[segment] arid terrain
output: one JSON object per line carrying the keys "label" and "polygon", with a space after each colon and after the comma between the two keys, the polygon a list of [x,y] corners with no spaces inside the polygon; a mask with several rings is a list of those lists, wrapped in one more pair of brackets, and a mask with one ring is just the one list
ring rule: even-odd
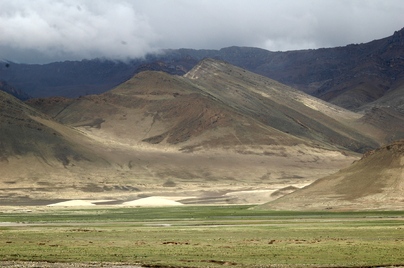
{"label": "arid terrain", "polygon": [[[71,93],[73,77],[68,77],[54,92],[67,92],[81,96],[70,97],[55,95],[44,97],[53,90],[45,86],[44,95],[34,99],[8,82],[0,81],[0,214],[0,267],[101,267],[124,268],[160,267],[403,267],[404,149],[404,91],[402,58],[396,59],[403,29],[391,37],[363,45],[329,50],[276,54],[272,60],[279,63],[284,60],[283,68],[276,69],[261,50],[236,47],[220,50],[221,57],[205,58],[210,52],[199,51],[198,57],[183,57],[187,50],[169,51],[163,61],[135,62],[128,71],[127,63],[95,62],[69,63],[88,74],[94,71],[104,75],[103,79],[82,84],[88,78],[78,76]],[[41,77],[41,68],[50,72],[57,66],[59,75],[67,65],[57,63],[38,67],[35,71]],[[345,58],[349,54],[356,64],[342,62],[338,70],[328,68],[340,57]],[[254,73],[218,59],[231,56]],[[263,56],[261,64],[257,66],[252,54]],[[301,64],[291,69],[291,57]],[[270,72],[286,84],[268,78]],[[314,54],[323,64],[309,60]],[[62,77],[51,78],[56,86]]]}
{"label": "arid terrain", "polygon": [[[391,137],[379,120],[364,119],[366,115],[346,110],[315,98],[270,79],[217,60],[206,59],[182,77],[161,72],[147,71],[140,73],[114,89],[100,95],[92,95],[74,99],[60,98],[32,99],[24,103],[2,92],[2,174],[2,205],[101,205],[139,206],[193,204],[262,204],[298,189],[350,165],[363,153],[388,141]],[[404,127],[398,123],[395,127],[398,134]]]}
{"label": "arid terrain", "polygon": [[[350,166],[365,153],[387,145],[404,138],[403,89],[403,71],[400,53],[403,39],[401,30],[390,37],[365,44],[331,49],[277,53],[268,53],[259,49],[233,47],[217,51],[198,51],[188,50],[168,51],[162,56],[149,57],[147,62],[139,61],[128,63],[93,61],[75,62],[36,66],[14,65],[8,62],[1,75],[14,77],[1,82],[0,101],[0,170],[1,206],[62,205],[109,205],[132,206],[195,204],[264,204],[295,191],[304,193],[309,187],[299,190],[321,178],[329,178],[331,185],[345,176],[344,187],[352,192],[349,198],[336,198],[339,193],[316,191],[318,198],[333,198],[331,203],[321,201],[315,206],[301,204],[310,208],[327,209],[331,207],[401,209],[402,160],[394,158],[395,168],[390,163],[376,158],[373,163],[362,160]],[[51,75],[57,66],[58,75],[47,81],[54,81],[55,88],[44,87],[44,94],[34,93],[38,97],[70,91],[73,82],[78,97],[71,98],[55,95],[45,98],[32,98],[21,89],[22,85],[13,80],[18,70],[25,67],[28,82],[44,75]],[[377,202],[353,202],[351,206],[345,206],[347,200],[355,200],[378,192]],[[361,193],[370,176],[377,182],[373,192]],[[73,66],[82,71],[81,75],[70,76]],[[353,169],[356,175],[340,175]],[[396,179],[396,186],[391,185],[390,178]],[[311,57],[317,57],[320,62],[313,62]],[[341,66],[337,71],[328,66]],[[272,76],[285,84],[268,78]],[[218,59],[225,59],[240,67]],[[322,100],[310,95],[320,96]]]}
{"label": "arid terrain", "polygon": [[[4,144],[2,167],[3,204],[8,205],[50,204],[72,199],[107,200],[109,204],[119,204],[151,196],[160,196],[186,204],[222,204],[263,203],[273,199],[292,187],[300,188],[351,163],[360,155],[351,149],[361,150],[378,142],[375,136],[364,135],[353,128],[353,123],[359,118],[356,114],[315,99],[271,80],[242,70],[222,62],[204,61],[185,77],[172,76],[159,72],[144,72],[113,90],[104,94],[72,99],[55,98],[30,100],[27,105],[3,93],[2,129],[10,141]],[[229,81],[242,75],[236,88],[228,88],[226,95],[215,89],[225,87],[218,82]],[[322,130],[334,133],[337,144],[330,143],[329,139],[321,135]],[[213,74],[222,78],[215,81],[209,77]],[[274,102],[278,108],[277,112],[273,108]],[[289,124],[289,134],[284,128]],[[210,84],[201,84],[211,80]]]}
{"label": "arid terrain", "polygon": [[402,210],[404,206],[404,139],[375,150],[367,152],[360,160],[334,174],[318,180],[300,190],[283,197],[260,207],[268,209],[293,210],[316,210],[320,209],[333,210],[366,210],[370,209],[383,210]]}

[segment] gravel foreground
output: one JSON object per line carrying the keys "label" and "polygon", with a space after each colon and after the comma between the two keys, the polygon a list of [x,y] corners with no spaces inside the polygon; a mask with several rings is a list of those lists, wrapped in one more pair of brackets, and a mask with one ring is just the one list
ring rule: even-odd
{"label": "gravel foreground", "polygon": [[89,268],[93,267],[116,268],[142,268],[142,266],[116,263],[62,263],[40,262],[28,262],[8,261],[0,261],[0,267],[21,268]]}

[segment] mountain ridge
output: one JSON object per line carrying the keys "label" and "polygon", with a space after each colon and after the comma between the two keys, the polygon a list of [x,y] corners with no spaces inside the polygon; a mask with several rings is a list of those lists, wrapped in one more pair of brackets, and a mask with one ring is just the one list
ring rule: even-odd
{"label": "mountain ridge", "polygon": [[[132,140],[144,141],[154,144],[183,144],[184,148],[198,147],[198,144],[189,140],[209,131],[216,131],[217,139],[221,135],[219,129],[229,128],[245,132],[246,124],[255,129],[255,132],[247,131],[252,136],[233,134],[241,143],[254,144],[254,140],[264,142],[261,144],[271,144],[271,139],[265,137],[266,143],[262,140],[265,135],[260,138],[255,134],[269,131],[267,137],[285,137],[281,139],[309,143],[316,141],[323,144],[338,145],[342,148],[362,152],[378,146],[378,141],[372,137],[361,134],[355,129],[359,126],[355,123],[360,116],[307,95],[270,79],[218,60],[204,59],[184,76],[174,76],[161,72],[143,71],[116,88],[100,95],[86,96],[73,101],[67,109],[64,103],[58,112],[57,108],[51,115],[61,122],[77,127],[100,122],[112,132],[132,133]],[[115,126],[119,121],[132,124],[143,122],[150,122],[136,130],[119,123],[120,127]],[[114,113],[128,113],[125,119],[113,119]],[[43,109],[40,102],[31,101],[30,104],[39,109]],[[138,129],[150,129],[146,132],[140,133]],[[129,121],[129,114],[135,117]],[[136,119],[145,117],[146,121]],[[61,103],[55,102],[56,107]],[[46,112],[46,107],[41,111]]]}
{"label": "mountain ridge", "polygon": [[404,74],[404,57],[403,53],[404,39],[404,28],[388,37],[362,44],[353,44],[341,47],[279,52],[273,52],[258,48],[240,47],[230,47],[217,50],[194,50],[190,49],[164,50],[161,54],[147,55],[145,59],[137,59],[126,63],[103,60],[86,60],[78,62],[64,62],[41,65],[29,65],[9,63],[8,67],[0,67],[0,78],[20,89],[35,97],[55,96],[76,97],[91,94],[98,94],[106,91],[125,81],[140,71],[149,70],[161,70],[172,74],[183,75],[195,66],[202,59],[208,57],[223,60],[248,70],[268,77],[345,108],[356,110],[382,97],[392,88],[402,85]]}
{"label": "mountain ridge", "polygon": [[[0,176],[0,185],[6,200],[13,200],[27,196],[34,200],[66,197],[131,200],[146,196],[167,194],[183,196],[185,202],[209,202],[217,204],[240,204],[272,200],[295,189],[309,184],[346,166],[359,156],[352,151],[365,151],[369,148],[375,148],[384,142],[386,133],[379,125],[384,115],[371,110],[370,117],[335,106],[275,81],[216,59],[204,59],[184,76],[172,75],[159,71],[142,71],[110,91],[97,95],[87,95],[72,99],[57,97],[45,99],[32,99],[24,103],[4,93],[5,105],[0,106],[3,110],[10,105],[9,112],[0,112],[0,120],[20,127],[12,133],[0,132],[0,140],[15,139],[19,142],[25,139],[24,148],[43,150],[43,154],[53,161],[42,161],[40,157],[33,158],[26,154],[15,154],[0,162],[2,172],[7,171],[7,175]],[[266,189],[256,198],[246,197],[245,190]],[[32,126],[15,117],[16,111],[23,110],[22,115],[36,123]],[[49,130],[49,134],[39,139],[30,131],[41,131],[37,128]],[[65,144],[67,149],[53,147],[54,143]],[[5,125],[2,130],[13,129]],[[45,146],[31,146],[38,143]]]}
{"label": "mountain ridge", "polygon": [[32,97],[30,96],[21,90],[17,89],[11,85],[9,85],[6,81],[0,80],[0,91],[3,91],[10,94],[19,99],[24,101],[29,99]]}
{"label": "mountain ridge", "polygon": [[[206,102],[206,96],[199,98],[201,110],[191,105],[192,110],[202,111],[202,119],[198,113],[188,115],[189,121],[179,118],[180,124],[166,124],[160,121],[159,116],[168,116],[164,111],[174,118],[178,115],[161,102],[174,101],[182,97],[197,98],[194,90],[172,91],[161,91],[146,86],[144,95],[134,89],[125,94],[128,84],[116,89],[115,93],[103,94],[99,96],[87,96],[77,99],[79,105],[75,106],[72,100],[60,98],[37,100],[50,114],[46,115],[5,93],[0,92],[1,100],[0,127],[0,141],[2,149],[0,185],[2,205],[35,204],[50,204],[56,200],[77,199],[111,199],[120,202],[156,195],[181,196],[188,202],[208,202],[218,204],[241,204],[246,202],[244,191],[264,187],[269,188],[263,193],[292,185],[304,185],[337,169],[356,159],[357,155],[350,152],[313,146],[302,140],[275,130],[255,128],[256,122],[230,114],[230,111],[220,109],[222,104],[216,105],[210,101]],[[145,131],[152,137],[169,129],[177,137],[183,137],[183,132],[194,135],[189,140],[178,144],[161,141],[156,145],[144,140],[144,133],[140,133],[138,140],[134,140],[137,129],[146,126]],[[145,85],[165,82],[163,86],[171,83],[165,73],[152,73],[163,77],[162,81],[135,78],[135,82],[141,82]],[[201,128],[200,122],[207,122],[207,131],[201,134],[186,131],[187,122]],[[55,122],[52,117],[64,114],[66,120],[78,123],[68,126]],[[159,115],[148,109],[154,106],[163,109]],[[19,144],[21,149],[17,151],[7,148],[13,144]],[[84,107],[90,107],[95,118],[89,117]],[[223,113],[218,118],[211,118],[211,111]],[[224,127],[216,126],[222,120],[228,121]],[[133,103],[129,97],[131,93],[139,101]],[[74,108],[80,111],[75,115],[68,111]],[[133,126],[125,132],[120,127]],[[101,117],[109,113],[113,119]],[[241,193],[239,198],[234,194],[237,190]],[[192,142],[196,142],[197,147],[192,147]],[[225,195],[230,192],[234,193],[230,197]],[[120,107],[116,105],[126,99]],[[173,129],[181,131],[179,136]],[[55,102],[60,109],[54,109]],[[222,146],[217,148],[218,140]],[[271,198],[264,195],[263,200]],[[176,77],[180,82],[184,78]],[[232,124],[237,129],[231,130]],[[207,145],[202,142],[208,140]]]}

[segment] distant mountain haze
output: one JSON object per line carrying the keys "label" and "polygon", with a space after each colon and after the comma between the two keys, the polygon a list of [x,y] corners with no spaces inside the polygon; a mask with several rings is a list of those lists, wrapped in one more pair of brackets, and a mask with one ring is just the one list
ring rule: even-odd
{"label": "distant mountain haze", "polygon": [[31,98],[31,97],[22,91],[15,88],[7,83],[7,82],[0,80],[0,91],[3,91],[12,95],[17,98],[21,100],[26,100]]}
{"label": "distant mountain haze", "polygon": [[92,60],[61,62],[39,65],[32,65],[11,63],[0,67],[0,79],[33,97],[46,97],[53,96],[76,97],[91,94],[98,94],[106,91],[125,81],[138,72],[148,70],[159,70],[174,74],[184,74],[194,67],[200,60],[206,57],[220,59],[253,72],[263,75],[327,101],[352,110],[357,110],[389,93],[392,89],[402,87],[404,64],[404,28],[389,37],[363,44],[355,44],[334,48],[280,52],[273,52],[257,48],[239,47],[230,47],[217,50],[197,50],[189,49],[167,50],[159,54],[148,55],[145,59],[138,59],[127,62],[117,62],[106,60]]}

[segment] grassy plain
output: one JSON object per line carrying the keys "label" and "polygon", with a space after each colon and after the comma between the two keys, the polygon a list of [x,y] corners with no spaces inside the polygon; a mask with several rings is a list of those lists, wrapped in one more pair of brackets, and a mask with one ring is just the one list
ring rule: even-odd
{"label": "grassy plain", "polygon": [[106,208],[99,207],[84,209],[46,209],[27,212],[12,211],[0,213],[0,261],[38,261],[76,263],[96,262],[101,264],[115,262],[153,267],[219,267],[223,266],[242,267],[304,266],[321,267],[363,267],[404,265],[404,211],[386,212],[292,212],[251,210],[249,206],[182,206],[166,208]]}

